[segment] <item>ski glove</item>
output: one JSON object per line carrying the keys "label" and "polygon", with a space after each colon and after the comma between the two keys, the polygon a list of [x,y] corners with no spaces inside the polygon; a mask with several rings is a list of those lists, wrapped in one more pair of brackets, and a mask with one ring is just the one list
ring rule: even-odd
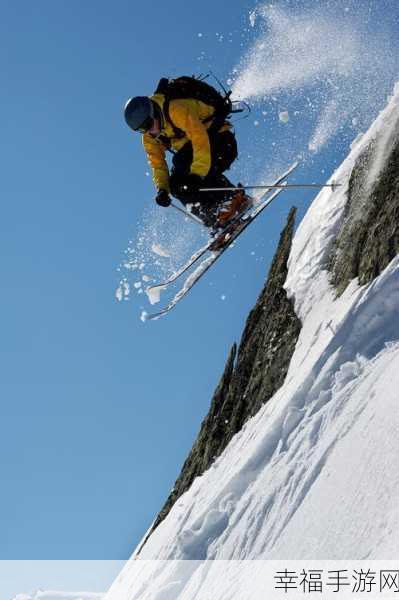
{"label": "ski glove", "polygon": [[188,175],[180,178],[179,183],[179,190],[182,195],[191,195],[197,193],[203,184],[203,178],[198,175],[192,174]]}
{"label": "ski glove", "polygon": [[171,203],[171,199],[167,191],[162,189],[160,190],[159,190],[155,198],[155,201],[159,206],[164,207],[169,207]]}

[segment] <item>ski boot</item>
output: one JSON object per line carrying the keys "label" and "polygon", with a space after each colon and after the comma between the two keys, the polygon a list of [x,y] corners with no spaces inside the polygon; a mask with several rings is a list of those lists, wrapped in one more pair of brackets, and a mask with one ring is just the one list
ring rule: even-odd
{"label": "ski boot", "polygon": [[244,189],[239,189],[234,194],[230,200],[221,207],[217,216],[216,221],[211,232],[211,236],[215,238],[215,241],[210,248],[211,251],[215,251],[220,250],[229,239],[236,228],[240,226],[241,222],[240,217],[252,206],[253,202],[252,198],[245,194]]}
{"label": "ski boot", "polygon": [[253,202],[252,198],[246,194],[242,187],[235,192],[230,200],[222,206],[217,217],[217,225],[223,229],[232,221],[237,219],[242,214],[252,206]]}

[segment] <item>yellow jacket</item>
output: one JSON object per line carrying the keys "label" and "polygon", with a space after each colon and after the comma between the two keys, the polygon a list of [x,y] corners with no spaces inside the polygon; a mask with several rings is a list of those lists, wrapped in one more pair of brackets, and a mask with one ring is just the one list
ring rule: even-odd
{"label": "yellow jacket", "polygon": [[[190,172],[203,177],[207,175],[211,166],[211,156],[209,136],[207,131],[212,124],[212,118],[204,124],[205,120],[214,114],[214,108],[198,100],[192,99],[174,99],[169,102],[169,115],[173,125],[184,133],[184,137],[177,137],[171,124],[165,119],[160,135],[169,143],[172,150],[177,151],[183,147],[189,140],[192,144],[193,150],[193,159]],[[159,139],[155,139],[148,134],[143,134],[143,143],[149,163],[152,169],[154,182],[157,189],[164,189],[169,191],[169,171],[165,156],[168,144]],[[159,106],[162,112],[165,97],[161,94],[156,94],[150,98]],[[221,129],[229,129],[230,125],[226,122]]]}

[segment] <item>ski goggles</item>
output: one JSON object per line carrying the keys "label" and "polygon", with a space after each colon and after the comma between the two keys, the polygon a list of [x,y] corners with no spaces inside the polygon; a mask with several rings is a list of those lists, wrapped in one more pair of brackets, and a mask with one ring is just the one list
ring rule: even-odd
{"label": "ski goggles", "polygon": [[152,128],[154,124],[154,120],[153,118],[149,116],[144,121],[136,130],[142,133],[146,133],[148,131]]}

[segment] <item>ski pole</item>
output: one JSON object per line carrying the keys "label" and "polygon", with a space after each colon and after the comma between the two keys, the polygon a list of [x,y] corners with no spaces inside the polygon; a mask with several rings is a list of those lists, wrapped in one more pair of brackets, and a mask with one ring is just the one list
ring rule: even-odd
{"label": "ski pole", "polygon": [[199,191],[202,192],[212,192],[233,191],[249,189],[273,189],[286,188],[291,189],[314,188],[318,189],[328,187],[332,188],[332,191],[343,184],[333,183],[331,184],[289,184],[267,185],[259,185],[230,187],[218,188],[200,188]]}
{"label": "ski pole", "polygon": [[181,213],[186,217],[187,217],[193,221],[197,224],[202,226],[204,225],[202,221],[200,219],[193,215],[189,212],[188,211],[181,208],[172,202],[171,205],[174,208]]}

